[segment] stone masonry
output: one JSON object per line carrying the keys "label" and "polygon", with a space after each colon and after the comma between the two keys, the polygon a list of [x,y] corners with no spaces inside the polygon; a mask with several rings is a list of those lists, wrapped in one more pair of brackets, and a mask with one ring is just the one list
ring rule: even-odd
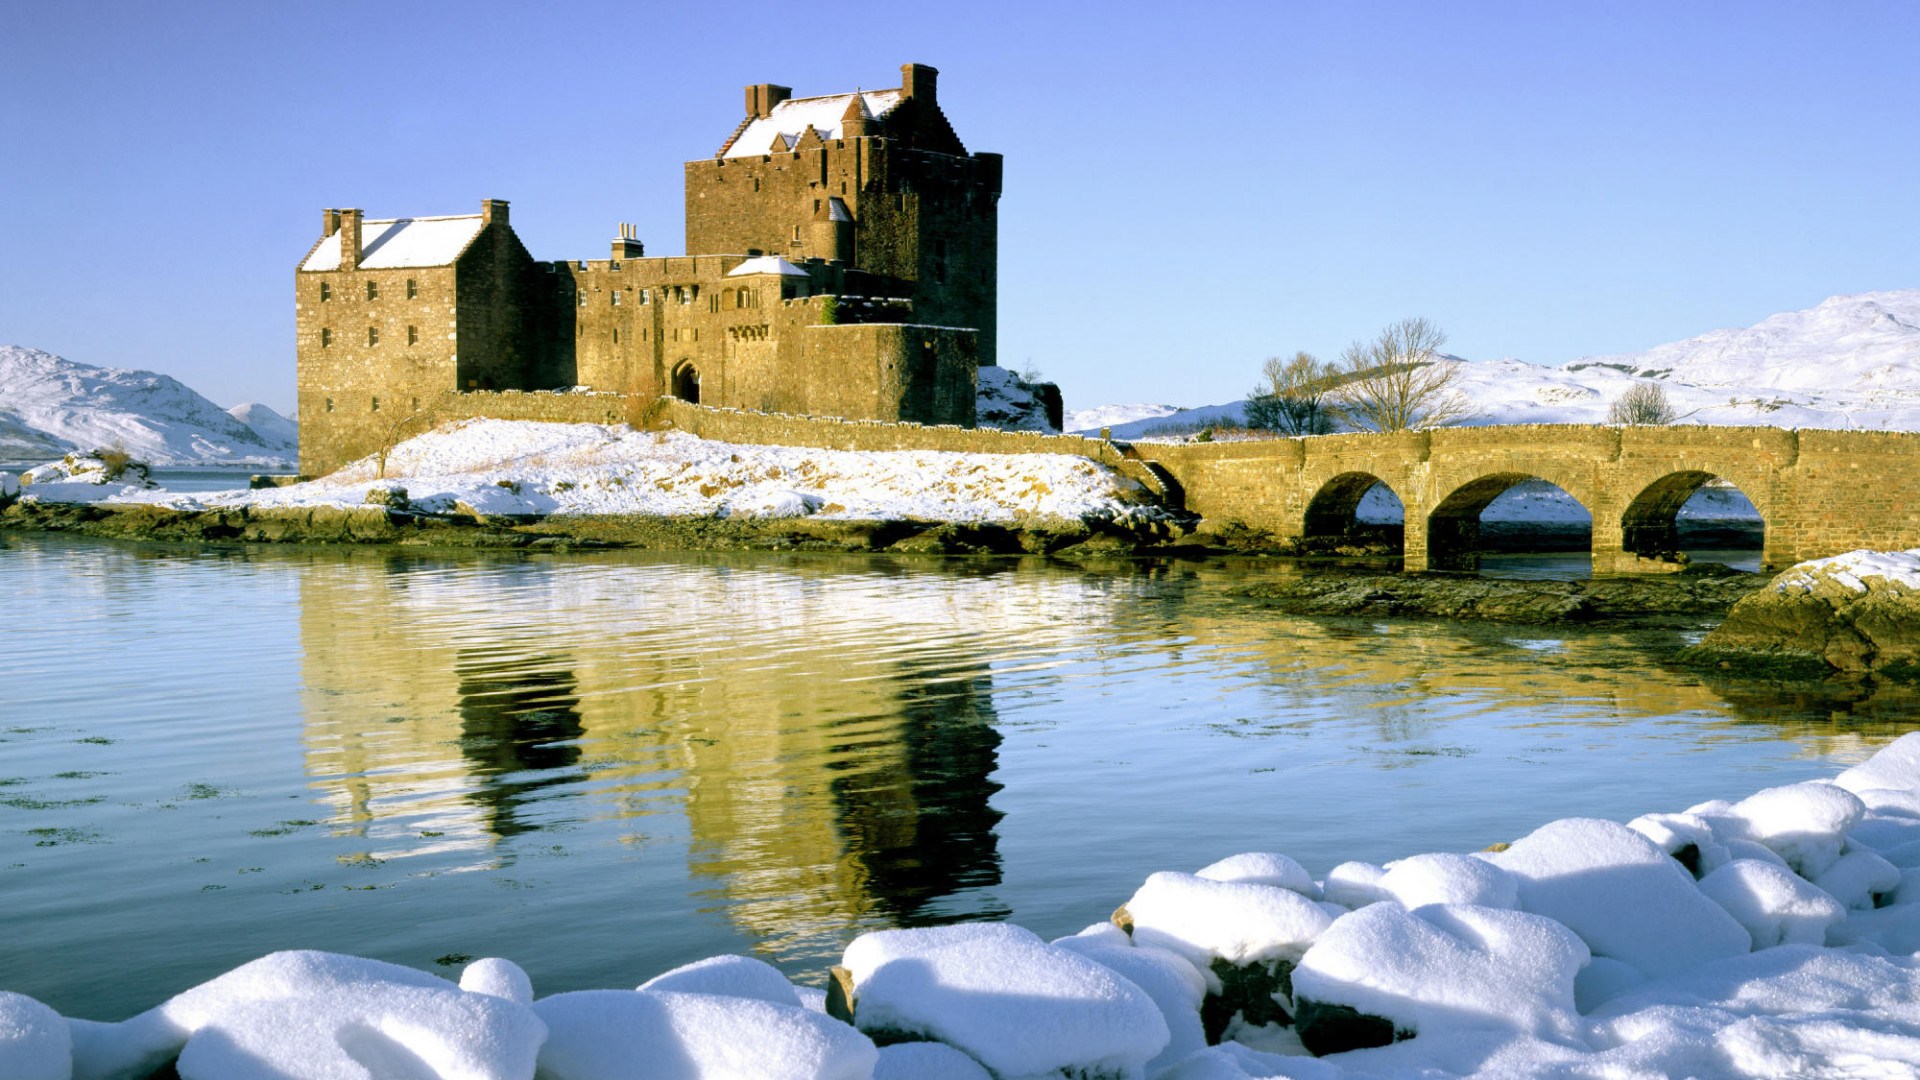
{"label": "stone masonry", "polygon": [[787,88],[764,83],[746,88],[747,114],[713,159],[686,164],[687,256],[647,258],[640,240],[623,225],[606,260],[535,261],[513,232],[505,201],[485,200],[480,215],[369,220],[358,210],[324,210],[322,236],[299,266],[295,282],[301,472],[317,476],[444,421],[482,414],[481,393],[577,388],[783,413],[972,426],[977,367],[994,363],[999,155],[967,152],[937,106],[935,69],[910,63],[898,89],[793,99]]}

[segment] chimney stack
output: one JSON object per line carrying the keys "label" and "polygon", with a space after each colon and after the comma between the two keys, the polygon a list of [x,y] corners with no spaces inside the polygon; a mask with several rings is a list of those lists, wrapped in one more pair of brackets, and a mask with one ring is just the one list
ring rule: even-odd
{"label": "chimney stack", "polygon": [[612,259],[617,260],[639,258],[644,256],[644,246],[637,236],[637,228],[631,224],[623,223],[619,226],[619,237],[612,242]]}
{"label": "chimney stack", "polygon": [[791,97],[791,88],[769,83],[749,85],[745,87],[746,110],[750,118],[763,118],[769,115],[776,106]]}
{"label": "chimney stack", "polygon": [[907,98],[923,98],[929,106],[936,104],[937,69],[927,65],[910,63],[902,66],[902,90]]}
{"label": "chimney stack", "polygon": [[482,210],[481,214],[483,225],[496,223],[504,226],[508,226],[509,206],[507,200],[485,199],[482,203]]}
{"label": "chimney stack", "polygon": [[341,212],[336,209],[323,209],[323,238],[330,236],[339,231],[341,220]]}
{"label": "chimney stack", "polygon": [[339,268],[345,270],[358,270],[362,253],[362,211],[358,209],[344,209],[339,211],[340,219],[340,259]]}

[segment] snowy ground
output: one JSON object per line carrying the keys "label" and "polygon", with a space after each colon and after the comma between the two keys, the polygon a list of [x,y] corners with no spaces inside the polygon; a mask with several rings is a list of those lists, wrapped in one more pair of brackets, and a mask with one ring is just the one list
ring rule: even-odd
{"label": "snowy ground", "polygon": [[188,510],[234,507],[359,506],[369,502],[369,492],[404,488],[408,506],[426,512],[517,515],[600,514],[1011,522],[1028,518],[1082,520],[1157,513],[1138,484],[1088,459],[1056,454],[997,455],[923,451],[853,452],[722,443],[675,432],[638,432],[622,426],[481,420],[453,423],[400,444],[390,455],[383,480],[373,459],[363,460],[317,481],[256,491],[173,493],[122,480],[109,480],[83,459],[79,469],[49,467],[23,490],[23,498],[57,501],[150,503]]}
{"label": "snowy ground", "polygon": [[[1553,820],[1498,851],[1419,854],[1382,866],[1348,861],[1315,876],[1282,853],[1243,853],[1195,871],[1152,873],[1124,906],[1131,931],[1106,922],[1049,943],[1014,925],[974,924],[863,934],[844,951],[854,1024],[827,1015],[827,997],[748,957],[714,957],[657,976],[635,988],[537,995],[524,971],[502,958],[470,963],[457,983],[393,964],[322,953],[276,952],[116,1024],[69,1019],[22,995],[0,992],[0,1074],[14,1080],[92,1080],[142,1076],[172,1060],[183,1080],[411,1077],[578,1080],[1193,1080],[1514,1077],[1605,1078],[1912,1077],[1920,1070],[1920,736],[1913,732],[1840,775],[1618,823],[1595,819]],[[1246,978],[1287,972],[1268,1024],[1232,1020],[1215,1047],[1203,1035],[1203,1000]],[[1372,1039],[1353,1040],[1321,1021],[1335,1006],[1377,1026]]]}
{"label": "snowy ground", "polygon": [[0,345],[0,461],[39,461],[68,452],[118,449],[153,465],[232,464],[279,468],[291,467],[298,452],[293,424],[259,404],[240,405],[231,414],[172,378],[151,372],[93,367],[36,350]]}
{"label": "snowy ground", "polygon": [[[1772,316],[1751,328],[1721,330],[1638,353],[1588,357],[1555,367],[1504,359],[1465,363],[1459,388],[1476,410],[1470,424],[1605,423],[1610,404],[1635,383],[1653,381],[1664,387],[1684,423],[1920,431],[1920,288],[1832,297],[1814,308]],[[1178,410],[1168,406],[1111,406],[1068,413],[1067,430],[1092,433],[1107,425],[1117,438],[1138,439],[1170,426],[1192,430],[1209,423],[1240,424],[1243,401]]]}

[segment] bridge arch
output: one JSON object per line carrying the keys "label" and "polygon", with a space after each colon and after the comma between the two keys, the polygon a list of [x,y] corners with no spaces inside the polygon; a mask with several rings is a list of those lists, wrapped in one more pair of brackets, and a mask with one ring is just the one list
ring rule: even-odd
{"label": "bridge arch", "polygon": [[1682,535],[1680,511],[1700,492],[1715,480],[1722,480],[1747,500],[1759,517],[1760,547],[1764,547],[1766,516],[1749,493],[1737,484],[1714,473],[1696,469],[1671,472],[1654,480],[1639,491],[1628,504],[1621,517],[1622,549],[1626,553],[1657,561],[1677,561],[1691,544]]}
{"label": "bridge arch", "polygon": [[1426,524],[1426,568],[1437,570],[1472,570],[1478,567],[1482,513],[1498,498],[1517,485],[1530,481],[1545,481],[1572,498],[1591,515],[1591,499],[1571,485],[1555,477],[1519,472],[1494,472],[1480,475],[1457,485],[1428,512]]}
{"label": "bridge arch", "polygon": [[[1395,490],[1378,476],[1366,471],[1351,471],[1336,475],[1324,482],[1309,500],[1304,517],[1302,535],[1307,543],[1357,540],[1398,546],[1404,526],[1404,502]],[[1386,522],[1362,522],[1358,516],[1363,500],[1377,487],[1402,508],[1402,522],[1399,526]]]}

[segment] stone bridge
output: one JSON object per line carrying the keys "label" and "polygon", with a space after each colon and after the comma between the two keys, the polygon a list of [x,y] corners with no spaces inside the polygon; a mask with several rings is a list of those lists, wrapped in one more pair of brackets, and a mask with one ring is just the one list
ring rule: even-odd
{"label": "stone bridge", "polygon": [[1514,425],[1169,446],[1136,444],[1131,451],[1166,474],[1187,507],[1214,525],[1237,522],[1287,538],[1340,537],[1352,526],[1361,496],[1377,482],[1387,484],[1405,506],[1405,566],[1410,570],[1463,568],[1472,564],[1481,511],[1497,496],[1519,482],[1538,478],[1560,487],[1591,512],[1593,566],[1596,573],[1657,572],[1678,567],[1676,513],[1692,494],[1716,476],[1733,484],[1751,500],[1765,522],[1763,563],[1776,567],[1859,548],[1902,549],[1920,546],[1920,434],[1710,426],[1624,427],[1568,425]]}

